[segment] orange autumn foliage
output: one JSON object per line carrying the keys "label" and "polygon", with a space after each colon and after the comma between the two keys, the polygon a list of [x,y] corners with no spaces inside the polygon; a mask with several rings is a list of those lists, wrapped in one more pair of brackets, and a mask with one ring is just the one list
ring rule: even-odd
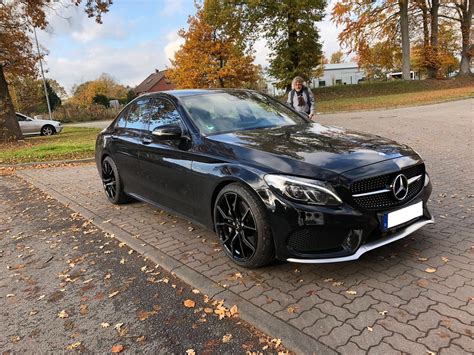
{"label": "orange autumn foliage", "polygon": [[245,55],[234,40],[206,22],[203,10],[198,10],[197,15],[189,19],[189,30],[180,29],[179,34],[185,41],[181,48],[177,51],[173,60],[171,60],[172,66],[167,72],[167,77],[179,88],[208,88],[251,87],[258,81],[259,67],[253,64],[254,56]]}

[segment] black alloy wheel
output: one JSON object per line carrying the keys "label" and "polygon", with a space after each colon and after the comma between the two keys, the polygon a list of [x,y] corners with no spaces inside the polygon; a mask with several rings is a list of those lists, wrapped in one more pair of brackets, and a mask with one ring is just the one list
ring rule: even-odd
{"label": "black alloy wheel", "polygon": [[102,181],[107,198],[114,204],[119,204],[124,203],[128,201],[128,196],[124,193],[123,189],[123,185],[121,181],[119,173],[115,163],[112,158],[106,157],[102,163],[102,172],[101,170]]}
{"label": "black alloy wheel", "polygon": [[214,208],[214,216],[215,230],[226,253],[232,260],[241,266],[252,268],[259,267],[267,264],[274,259],[274,249],[270,229],[266,220],[265,210],[261,203],[253,193],[243,186],[235,183],[226,186],[217,196]]}

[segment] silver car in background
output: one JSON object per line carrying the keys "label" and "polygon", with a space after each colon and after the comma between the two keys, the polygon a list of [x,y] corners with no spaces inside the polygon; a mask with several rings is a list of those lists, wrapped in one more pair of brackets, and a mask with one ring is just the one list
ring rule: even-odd
{"label": "silver car in background", "polygon": [[27,116],[20,113],[16,113],[19,125],[23,135],[34,135],[39,134],[45,136],[61,133],[62,127],[60,122],[52,120],[35,119]]}

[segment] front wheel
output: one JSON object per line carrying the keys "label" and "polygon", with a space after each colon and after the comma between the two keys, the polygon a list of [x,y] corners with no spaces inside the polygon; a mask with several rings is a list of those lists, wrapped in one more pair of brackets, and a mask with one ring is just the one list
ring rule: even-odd
{"label": "front wheel", "polygon": [[256,197],[254,193],[244,186],[237,183],[232,183],[221,190],[216,199],[214,210],[214,220],[215,230],[219,238],[225,252],[235,263],[243,267],[250,268],[257,268],[268,264],[274,260],[274,247],[272,235],[266,215],[265,208],[260,200]]}
{"label": "front wheel", "polygon": [[56,132],[55,128],[53,126],[49,125],[46,125],[41,128],[41,135],[45,136],[49,136],[55,134]]}
{"label": "front wheel", "polygon": [[114,161],[111,157],[105,157],[102,162],[102,168],[101,175],[104,188],[106,195],[110,202],[114,204],[121,204],[129,201],[128,196],[124,193],[122,180],[121,179],[116,165]]}

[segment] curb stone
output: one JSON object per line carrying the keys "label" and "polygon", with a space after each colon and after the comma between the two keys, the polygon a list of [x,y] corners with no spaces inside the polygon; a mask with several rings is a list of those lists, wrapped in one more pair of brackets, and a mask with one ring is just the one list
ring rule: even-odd
{"label": "curb stone", "polygon": [[15,174],[30,183],[69,208],[81,214],[84,218],[92,220],[94,225],[105,232],[112,234],[119,240],[146,257],[177,277],[215,300],[224,300],[224,305],[229,308],[234,305],[238,307],[240,318],[255,326],[262,331],[272,337],[281,339],[285,347],[298,354],[313,354],[317,353],[330,354],[337,354],[337,352],[297,329],[288,323],[284,322],[268,312],[254,305],[235,293],[223,287],[179,261],[144,241],[134,237],[117,226],[106,223],[104,219],[96,215],[90,210],[78,204],[55,190],[53,186],[38,181],[30,177],[27,171],[20,171]]}

